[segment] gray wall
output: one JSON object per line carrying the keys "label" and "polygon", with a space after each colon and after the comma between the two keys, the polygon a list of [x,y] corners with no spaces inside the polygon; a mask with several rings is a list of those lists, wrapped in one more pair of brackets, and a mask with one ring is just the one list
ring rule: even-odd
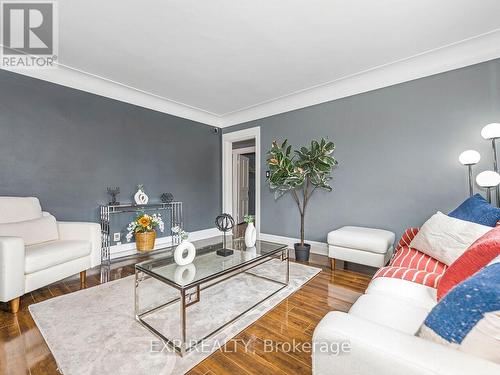
{"label": "gray wall", "polygon": [[[306,237],[311,240],[326,241],[327,231],[346,225],[370,226],[394,230],[399,236],[406,227],[420,225],[437,210],[448,212],[469,195],[465,168],[457,162],[461,151],[472,148],[481,152],[482,159],[476,170],[491,169],[492,162],[490,145],[479,136],[482,126],[490,122],[500,122],[500,59],[489,62],[369,92],[227,128],[225,132],[256,126],[261,126],[262,161],[262,181],[265,181],[265,153],[273,139],[288,139],[295,146],[309,143],[313,139],[327,137],[336,143],[335,156],[340,163],[333,175],[333,193],[318,192],[311,200],[306,221]],[[299,236],[299,215],[290,196],[286,196],[275,202],[266,184],[261,185],[262,232],[293,237]]]}
{"label": "gray wall", "polygon": [[220,134],[214,134],[212,127],[158,112],[0,70],[0,195],[39,196],[43,209],[52,212],[59,220],[84,220],[97,221],[97,205],[109,201],[106,191],[106,186],[120,186],[122,192],[119,196],[120,202],[131,201],[137,185],[143,183],[151,202],[158,202],[161,192],[172,192],[177,200],[184,201],[185,227],[189,231],[213,227],[214,217],[220,213],[221,201],[220,189],[221,185],[221,145]]}

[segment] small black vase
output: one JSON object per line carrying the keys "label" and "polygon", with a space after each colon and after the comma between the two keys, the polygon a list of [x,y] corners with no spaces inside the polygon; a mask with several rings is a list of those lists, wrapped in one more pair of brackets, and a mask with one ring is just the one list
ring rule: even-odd
{"label": "small black vase", "polygon": [[311,245],[306,243],[305,242],[303,246],[299,243],[295,243],[294,246],[295,253],[295,257],[296,261],[305,262],[309,261],[310,251]]}

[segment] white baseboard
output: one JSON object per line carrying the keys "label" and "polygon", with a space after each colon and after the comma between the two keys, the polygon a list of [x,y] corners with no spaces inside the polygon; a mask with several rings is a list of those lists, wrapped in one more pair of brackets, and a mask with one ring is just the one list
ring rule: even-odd
{"label": "white baseboard", "polygon": [[[260,239],[273,242],[286,244],[288,247],[293,249],[295,243],[301,242],[296,238],[292,238],[270,234],[260,233]],[[328,256],[328,244],[323,242],[313,241],[306,240],[305,242],[311,245],[311,253]]]}
{"label": "white baseboard", "polygon": [[[126,244],[115,245],[110,247],[110,255],[111,259],[115,259],[121,257],[134,254],[136,253],[136,247],[135,242],[125,243]],[[218,236],[220,235],[220,231],[216,228],[210,228],[189,233],[189,241],[196,241]],[[161,237],[156,239],[154,250],[165,247],[172,246],[172,236],[167,236],[165,237]]]}

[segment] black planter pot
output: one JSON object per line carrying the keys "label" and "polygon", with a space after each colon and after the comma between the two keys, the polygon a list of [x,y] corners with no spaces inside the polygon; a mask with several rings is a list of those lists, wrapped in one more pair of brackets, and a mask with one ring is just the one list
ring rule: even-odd
{"label": "black planter pot", "polygon": [[311,245],[309,244],[304,243],[304,246],[299,243],[295,243],[294,245],[295,255],[295,259],[298,261],[305,262],[309,261],[310,251]]}

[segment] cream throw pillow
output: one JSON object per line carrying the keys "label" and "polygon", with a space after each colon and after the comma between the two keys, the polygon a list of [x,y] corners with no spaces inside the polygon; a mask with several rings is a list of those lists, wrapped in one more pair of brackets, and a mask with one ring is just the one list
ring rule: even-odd
{"label": "cream throw pillow", "polygon": [[49,241],[56,240],[59,238],[58,230],[55,216],[49,215],[36,219],[19,222],[0,224],[0,236],[5,236],[22,237],[26,246]]}
{"label": "cream throw pillow", "polygon": [[438,212],[425,222],[415,237],[410,243],[410,247],[414,248],[448,265],[450,265],[468,249],[470,245],[487,232],[494,228],[450,217],[440,212]]}

